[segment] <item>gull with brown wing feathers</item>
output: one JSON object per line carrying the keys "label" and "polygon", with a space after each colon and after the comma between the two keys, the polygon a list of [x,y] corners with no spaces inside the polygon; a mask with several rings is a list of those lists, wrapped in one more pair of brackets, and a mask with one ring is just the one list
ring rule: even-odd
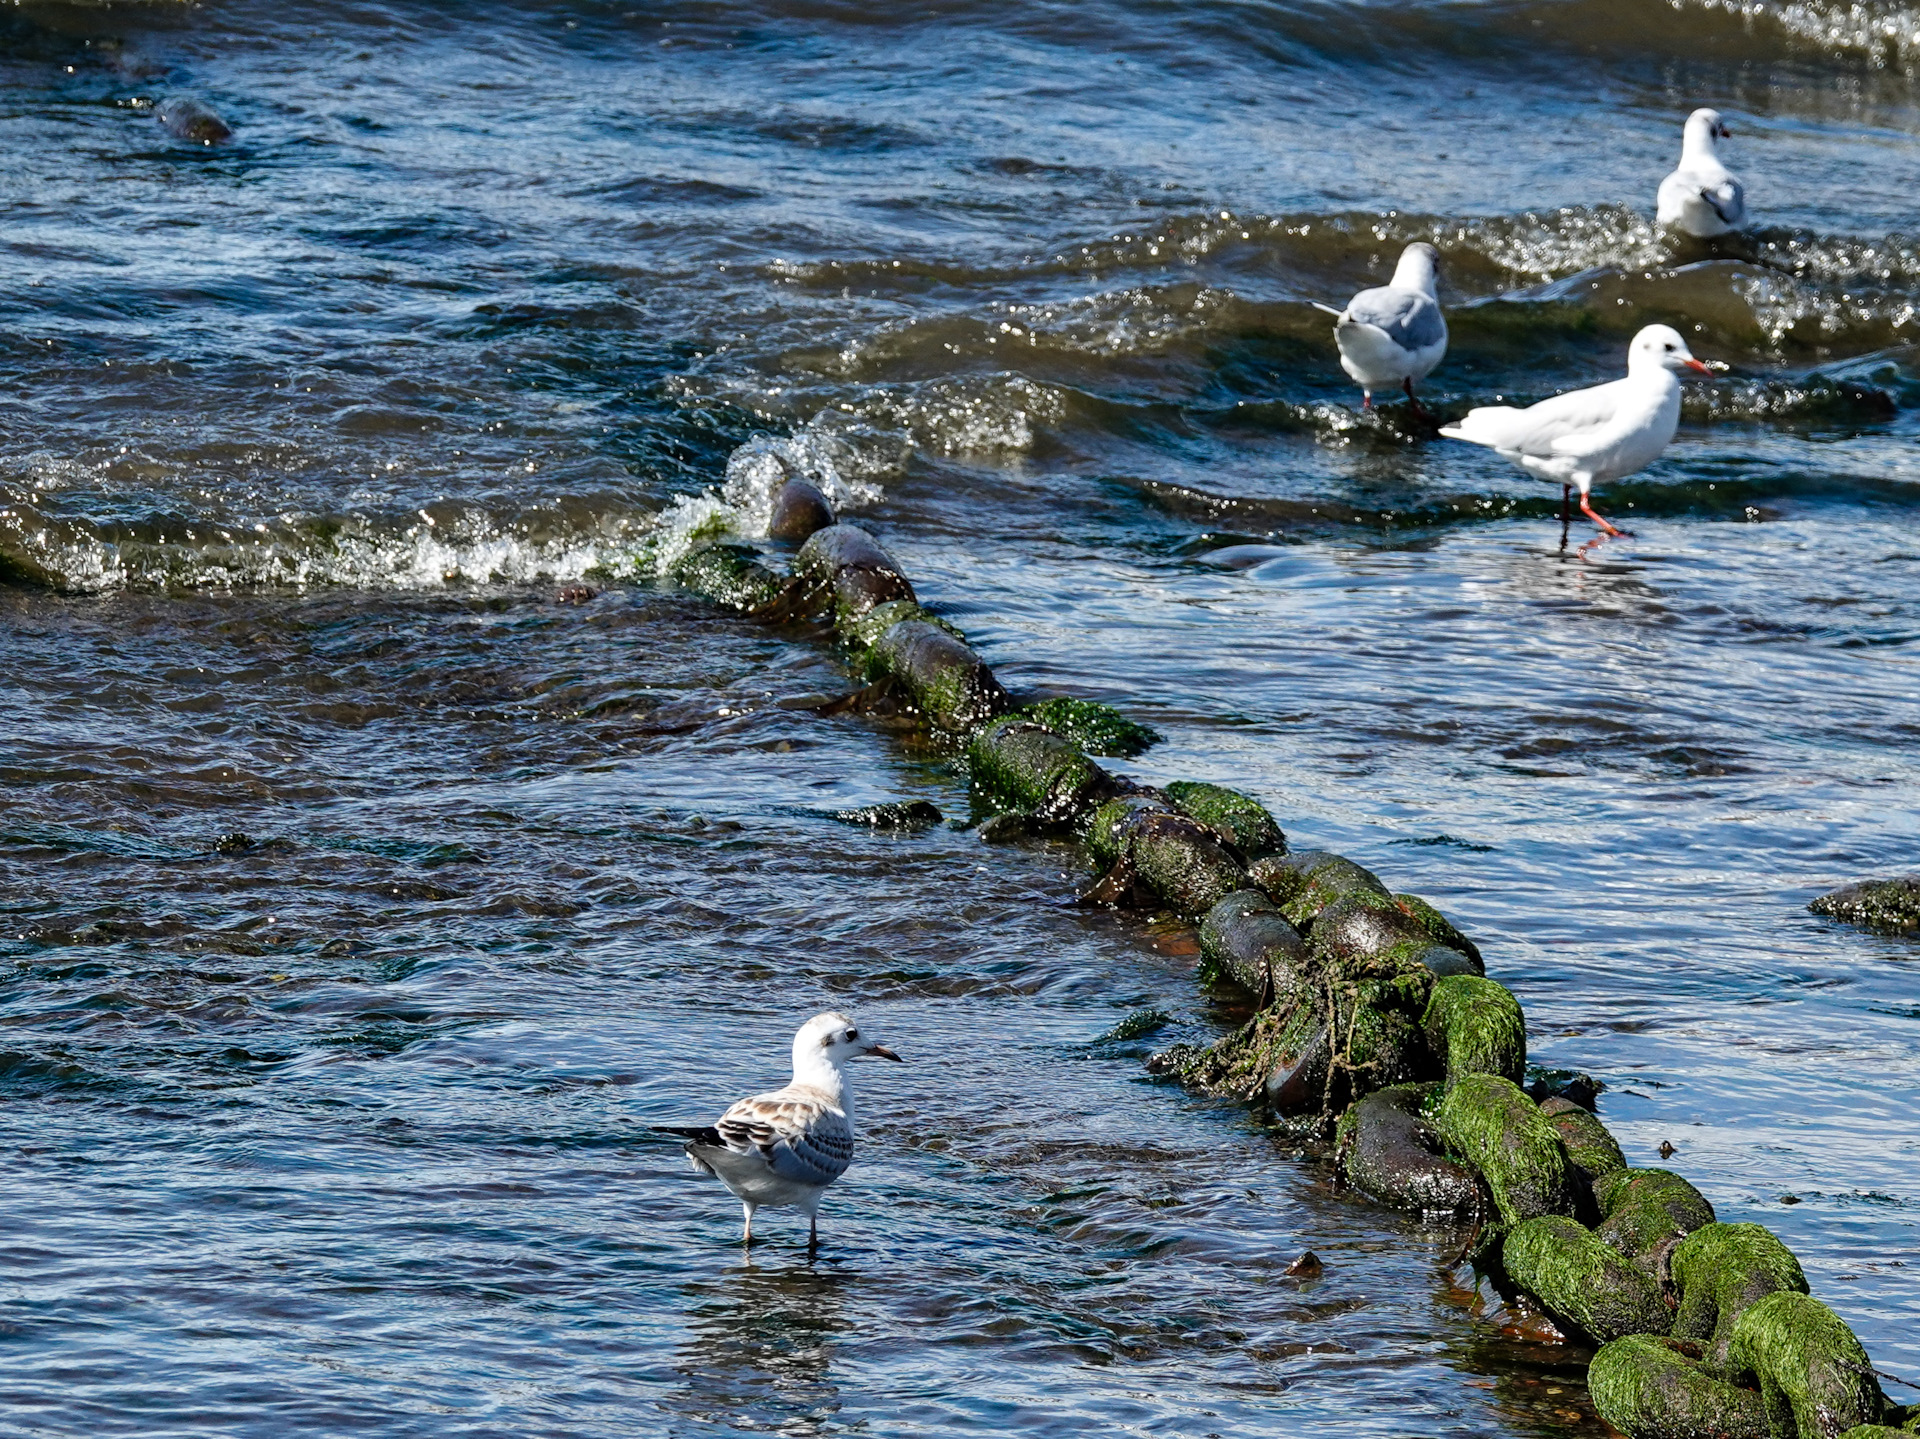
{"label": "gull with brown wing feathers", "polygon": [[659,1127],[657,1131],[688,1139],[685,1150],[695,1169],[717,1176],[743,1204],[744,1242],[751,1245],[753,1215],[761,1207],[797,1206],[805,1210],[810,1220],[810,1244],[817,1242],[817,1210],[826,1190],[852,1163],[854,1136],[851,1097],[841,1066],[848,1060],[864,1057],[901,1058],[887,1047],[863,1038],[854,1023],[842,1013],[830,1012],[815,1016],[799,1029],[793,1042],[793,1079],[785,1088],[735,1102],[713,1126]]}

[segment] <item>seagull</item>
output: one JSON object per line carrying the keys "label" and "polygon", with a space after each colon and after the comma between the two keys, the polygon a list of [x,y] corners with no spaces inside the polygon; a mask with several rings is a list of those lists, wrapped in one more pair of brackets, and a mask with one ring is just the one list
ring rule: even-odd
{"label": "seagull", "polygon": [[1677,431],[1681,399],[1678,371],[1713,373],[1706,364],[1694,358],[1679,333],[1667,325],[1650,325],[1639,331],[1629,346],[1627,376],[1620,380],[1563,394],[1524,409],[1501,406],[1475,408],[1454,425],[1440,429],[1441,435],[1486,446],[1530,473],[1563,484],[1563,522],[1570,518],[1571,488],[1578,485],[1581,510],[1609,535],[1624,534],[1590,508],[1590,486],[1635,472],[1658,458]]}
{"label": "seagull", "polygon": [[1745,219],[1744,191],[1739,181],[1722,164],[1715,150],[1715,140],[1732,135],[1718,111],[1703,107],[1692,112],[1685,125],[1680,166],[1661,181],[1657,197],[1657,224],[1700,238],[1717,237],[1740,227]]}
{"label": "seagull", "polygon": [[1371,407],[1373,389],[1401,385],[1417,413],[1427,414],[1413,394],[1412,382],[1426,377],[1444,358],[1448,340],[1447,328],[1436,297],[1438,252],[1431,244],[1416,242],[1405,247],[1389,285],[1364,290],[1355,295],[1344,311],[1316,301],[1314,306],[1337,317],[1335,335],[1344,371],[1363,387],[1363,409]]}
{"label": "seagull", "polygon": [[850,1098],[841,1064],[857,1057],[879,1057],[899,1062],[900,1056],[884,1046],[863,1039],[851,1019],[836,1011],[815,1015],[800,1028],[793,1041],[793,1079],[785,1088],[736,1102],[712,1126],[660,1127],[655,1131],[688,1139],[685,1150],[695,1170],[717,1176],[744,1205],[744,1243],[752,1244],[752,1221],[757,1208],[797,1205],[809,1214],[810,1245],[817,1244],[817,1210],[826,1189],[846,1171],[852,1161],[854,1136]]}

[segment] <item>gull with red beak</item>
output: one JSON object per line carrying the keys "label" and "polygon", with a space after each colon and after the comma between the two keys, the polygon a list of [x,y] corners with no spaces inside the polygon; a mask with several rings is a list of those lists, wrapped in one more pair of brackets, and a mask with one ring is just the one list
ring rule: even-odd
{"label": "gull with red beak", "polygon": [[1563,394],[1524,409],[1502,406],[1475,408],[1454,425],[1442,428],[1441,435],[1486,446],[1529,473],[1563,484],[1563,521],[1570,518],[1571,489],[1579,487],[1581,510],[1608,535],[1624,534],[1591,508],[1590,487],[1634,473],[1659,457],[1676,433],[1681,407],[1680,371],[1712,374],[1707,365],[1693,357],[1679,333],[1667,325],[1650,325],[1637,332],[1629,348],[1626,378]]}
{"label": "gull with red beak", "polygon": [[685,1151],[696,1170],[717,1176],[743,1204],[744,1242],[751,1245],[753,1215],[761,1207],[798,1206],[808,1213],[811,1245],[817,1243],[817,1211],[826,1189],[850,1167],[855,1149],[851,1097],[841,1066],[853,1058],[878,1057],[899,1062],[899,1054],[866,1038],[846,1015],[827,1011],[802,1025],[792,1042],[793,1079],[785,1088],[735,1102],[713,1126],[661,1127],[657,1131],[689,1139]]}

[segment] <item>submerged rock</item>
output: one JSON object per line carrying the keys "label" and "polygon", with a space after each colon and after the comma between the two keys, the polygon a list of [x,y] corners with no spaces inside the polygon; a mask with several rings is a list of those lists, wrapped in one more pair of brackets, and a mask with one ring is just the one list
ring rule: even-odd
{"label": "submerged rock", "polygon": [[232,138],[233,131],[225,121],[200,99],[191,96],[165,97],[154,106],[154,118],[167,133],[179,139],[208,146],[224,143]]}
{"label": "submerged rock", "polygon": [[944,817],[941,811],[929,801],[920,800],[867,806],[833,812],[831,818],[844,824],[882,829],[899,829],[922,828],[941,823]]}
{"label": "submerged rock", "polygon": [[1876,927],[1908,930],[1920,928],[1920,875],[1907,875],[1889,879],[1854,883],[1834,890],[1812,901],[1807,907],[1813,912],[1849,922]]}

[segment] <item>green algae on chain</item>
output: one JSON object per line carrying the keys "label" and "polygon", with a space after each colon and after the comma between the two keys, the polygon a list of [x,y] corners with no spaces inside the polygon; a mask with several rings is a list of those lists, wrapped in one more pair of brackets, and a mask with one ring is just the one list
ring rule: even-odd
{"label": "green algae on chain", "polygon": [[1748,1307],[1771,1294],[1786,1291],[1808,1293],[1808,1284],[1796,1257],[1773,1233],[1757,1223],[1727,1224],[1715,1222],[1698,1228],[1671,1251],[1669,1264],[1680,1298],[1672,1332],[1675,1337],[1703,1342],[1707,1363],[1724,1370],[1730,1363],[1728,1351],[1736,1323]]}
{"label": "green algae on chain", "polygon": [[1046,826],[1069,826],[1112,795],[1118,786],[1114,778],[1069,741],[1038,724],[1010,715],[989,722],[973,737],[966,754],[975,796],[1000,812],[1018,813]]}
{"label": "green algae on chain", "polygon": [[1588,1390],[1600,1419],[1631,1439],[1774,1439],[1761,1393],[1730,1384],[1699,1364],[1685,1341],[1642,1334],[1620,1337],[1600,1348],[1588,1366]]}
{"label": "green algae on chain", "polygon": [[1544,1215],[1571,1215],[1574,1208],[1571,1168],[1558,1135],[1529,1097],[1510,1081],[1493,1075],[1472,1074],[1449,1086],[1438,1113],[1438,1128],[1450,1150],[1470,1163],[1487,1181],[1502,1225],[1510,1227]]}
{"label": "green algae on chain", "polygon": [[786,596],[790,582],[763,565],[758,551],[746,544],[719,542],[700,545],[673,560],[667,569],[667,577],[680,586],[727,607],[751,614],[762,614],[778,604]]}
{"label": "green algae on chain", "polygon": [[1024,706],[1020,713],[1075,743],[1091,755],[1127,758],[1136,756],[1160,741],[1163,737],[1150,727],[1128,718],[1109,704],[1066,697],[1053,697]]}
{"label": "green algae on chain", "polygon": [[902,619],[888,626],[868,648],[858,663],[867,678],[892,680],[906,692],[914,709],[937,729],[954,734],[967,735],[1011,706],[1012,701],[984,661],[945,627],[918,619]]}
{"label": "green algae on chain", "polygon": [[1595,1114],[1564,1098],[1552,1097],[1541,1104],[1542,1112],[1559,1135],[1573,1165],[1585,1174],[1590,1183],[1627,1167],[1624,1155],[1617,1141]]}
{"label": "green algae on chain", "polygon": [[1376,1202],[1427,1216],[1457,1220],[1480,1212],[1482,1191],[1474,1174],[1445,1156],[1443,1142],[1425,1113],[1429,1102],[1438,1093],[1437,1083],[1394,1085],[1369,1094],[1343,1113],[1336,1130],[1336,1166],[1344,1181]]}
{"label": "green algae on chain", "polygon": [[1248,861],[1286,852],[1286,839],[1279,825],[1262,804],[1242,793],[1216,784],[1176,780],[1163,788],[1176,809],[1209,828]]}
{"label": "green algae on chain", "polygon": [[1355,890],[1366,890],[1390,897],[1387,889],[1374,874],[1341,856],[1325,851],[1310,850],[1263,858],[1249,867],[1255,885],[1273,898],[1289,921],[1304,930],[1328,904]]}
{"label": "green algae on chain", "polygon": [[1624,1256],[1639,1261],[1651,1270],[1657,1270],[1660,1260],[1685,1236],[1716,1221],[1713,1207],[1690,1182],[1667,1170],[1627,1168],[1604,1175],[1593,1183],[1593,1194],[1603,1221],[1595,1227],[1597,1236]]}
{"label": "green algae on chain", "polygon": [[792,573],[816,606],[831,609],[838,629],[866,612],[888,601],[917,599],[912,586],[893,559],[868,532],[851,524],[839,523],[813,533],[795,556]]}
{"label": "green algae on chain", "polygon": [[1501,1247],[1501,1264],[1512,1283],[1537,1299],[1550,1316],[1567,1328],[1600,1344],[1631,1334],[1665,1333],[1673,1321],[1658,1283],[1573,1218],[1548,1214],[1521,1223],[1506,1234]]}
{"label": "green algae on chain", "polygon": [[1737,1319],[1729,1348],[1729,1362],[1736,1375],[1757,1380],[1773,1433],[1807,1439],[1824,1439],[1852,1426],[1883,1421],[1890,1408],[1875,1378],[1866,1353],[1847,1325],[1826,1306],[1809,1295],[1784,1289],[1755,1302]]}
{"label": "green algae on chain", "polygon": [[1443,1061],[1449,1083],[1471,1073],[1495,1074],[1517,1084],[1524,1078],[1526,1061],[1525,1017],[1513,994],[1497,982],[1473,975],[1455,975],[1442,978],[1435,983],[1421,1024],[1430,1050]]}

